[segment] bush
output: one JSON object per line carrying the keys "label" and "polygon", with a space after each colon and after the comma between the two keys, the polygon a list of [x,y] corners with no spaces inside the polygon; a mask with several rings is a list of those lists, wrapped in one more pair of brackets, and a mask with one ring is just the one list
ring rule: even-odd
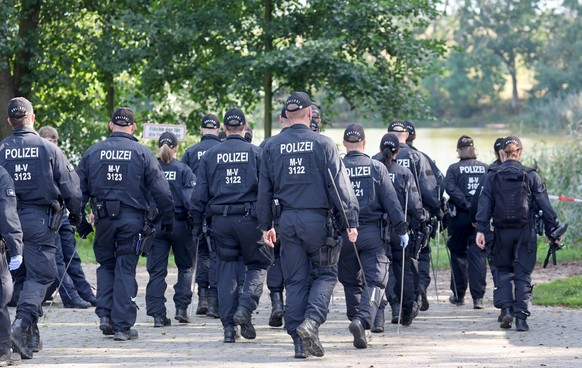
{"label": "bush", "polygon": [[[582,145],[580,145],[575,136],[564,139],[558,147],[548,150],[535,150],[533,155],[524,158],[524,163],[528,166],[534,167],[541,176],[547,186],[549,194],[573,198],[582,198],[582,165],[579,164],[579,160],[582,155]],[[558,213],[558,218],[561,223],[569,223],[569,228],[566,234],[565,239],[570,246],[582,246],[582,229],[579,225],[582,218],[582,203],[566,201],[556,201],[552,200],[551,203]]]}

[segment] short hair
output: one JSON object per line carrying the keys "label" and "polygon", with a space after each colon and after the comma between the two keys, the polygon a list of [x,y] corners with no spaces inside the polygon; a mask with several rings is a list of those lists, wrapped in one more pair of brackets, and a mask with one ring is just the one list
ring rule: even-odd
{"label": "short hair", "polygon": [[459,158],[463,160],[470,159],[476,159],[477,157],[476,151],[474,146],[464,146],[466,147],[461,147],[457,149],[458,155]]}
{"label": "short hair", "polygon": [[245,131],[245,124],[237,126],[232,126],[224,124],[224,130],[229,132],[232,133],[240,133],[244,131]]}
{"label": "short hair", "polygon": [[54,127],[50,126],[44,126],[39,129],[38,134],[43,138],[53,138],[58,140],[59,137],[58,132]]}

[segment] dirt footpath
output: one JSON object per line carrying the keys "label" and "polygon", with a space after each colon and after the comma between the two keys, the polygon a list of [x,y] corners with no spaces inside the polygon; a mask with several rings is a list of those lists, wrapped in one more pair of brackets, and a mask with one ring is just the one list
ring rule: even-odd
{"label": "dirt footpath", "polygon": [[[420,314],[410,327],[401,327],[398,335],[396,325],[387,324],[385,333],[373,334],[368,349],[358,350],[353,347],[345,311],[343,289],[337,284],[328,320],[320,329],[320,336],[325,349],[324,358],[294,359],[292,341],[282,328],[270,328],[267,324],[270,307],[268,292],[264,293],[258,310],[253,318],[257,329],[257,338],[253,340],[240,339],[234,344],[222,344],[222,330],[219,320],[206,317],[193,316],[191,324],[177,324],[163,328],[152,328],[152,319],[145,314],[144,292],[147,279],[145,268],[138,269],[139,292],[138,299],[139,310],[136,327],[139,332],[139,341],[116,342],[110,337],[103,336],[98,328],[98,320],[92,309],[84,310],[64,309],[58,300],[48,311],[46,319],[39,323],[44,349],[23,364],[30,367],[218,367],[473,367],[578,367],[582,365],[582,310],[560,308],[534,307],[529,321],[530,331],[526,333],[500,329],[496,320],[499,312],[492,305],[491,289],[485,297],[486,310],[472,310],[472,303],[459,307],[450,305],[447,300],[451,293],[448,289],[449,275],[438,274],[439,298],[437,303],[434,285],[429,292],[430,309]],[[542,272],[538,268],[534,273],[535,282],[544,282],[563,275],[580,274],[581,264],[557,265]],[[94,285],[95,265],[86,265],[86,272]],[[175,271],[168,276],[169,293],[176,277]],[[174,307],[168,292],[168,310],[173,318]]]}

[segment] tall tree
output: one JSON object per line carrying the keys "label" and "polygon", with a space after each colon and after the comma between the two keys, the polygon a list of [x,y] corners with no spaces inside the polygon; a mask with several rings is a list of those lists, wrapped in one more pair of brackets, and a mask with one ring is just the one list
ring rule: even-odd
{"label": "tall tree", "polygon": [[324,104],[342,95],[353,107],[364,106],[369,110],[378,110],[388,119],[400,114],[421,115],[421,97],[414,88],[421,77],[432,71],[432,61],[444,52],[442,42],[421,36],[435,12],[432,0],[355,2],[344,0],[311,0],[303,1],[257,0],[234,1],[222,0],[163,0],[153,2],[150,14],[140,16],[133,22],[146,47],[139,51],[144,64],[141,81],[143,86],[157,101],[168,101],[168,96],[174,96],[177,102],[158,107],[162,115],[195,112],[185,118],[193,125],[205,111],[223,112],[231,105],[244,105],[247,111],[260,101],[264,102],[266,136],[271,134],[272,101],[279,101],[292,90],[324,91],[327,101],[317,101]]}
{"label": "tall tree", "polygon": [[467,38],[467,42],[474,45],[474,52],[478,53],[485,52],[490,52],[497,56],[507,68],[512,84],[512,109],[517,109],[519,101],[518,90],[518,79],[517,72],[520,61],[529,63],[537,50],[534,34],[539,21],[539,0],[465,0],[461,9],[460,28]]}

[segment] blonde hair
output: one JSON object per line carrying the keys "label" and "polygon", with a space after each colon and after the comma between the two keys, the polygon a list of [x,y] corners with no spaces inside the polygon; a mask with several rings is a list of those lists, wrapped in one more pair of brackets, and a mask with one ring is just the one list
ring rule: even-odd
{"label": "blonde hair", "polygon": [[174,158],[175,158],[177,150],[177,146],[173,149],[168,146],[169,145],[163,144],[162,146],[158,148],[158,151],[160,159],[165,163],[171,163]]}
{"label": "blonde hair", "polygon": [[520,158],[521,154],[521,148],[519,148],[516,144],[512,143],[510,143],[505,147],[503,151],[505,152],[506,158],[507,159],[514,159],[518,160]]}

